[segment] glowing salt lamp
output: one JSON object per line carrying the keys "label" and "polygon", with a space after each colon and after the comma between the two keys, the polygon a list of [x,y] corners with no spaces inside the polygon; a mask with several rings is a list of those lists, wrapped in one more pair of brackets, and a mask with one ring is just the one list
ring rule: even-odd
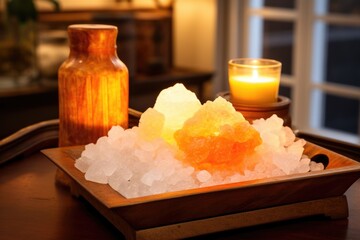
{"label": "glowing salt lamp", "polygon": [[208,100],[192,117],[185,122],[183,128],[175,132],[175,138],[180,150],[184,152],[184,157],[183,161],[193,166],[198,170],[206,170],[212,172],[218,171],[239,172],[243,172],[246,168],[250,169],[254,167],[257,162],[249,161],[245,161],[245,157],[254,153],[255,147],[259,145],[262,141],[258,132],[251,126],[249,122],[245,120],[241,113],[237,112],[229,102],[219,97],[212,102]]}
{"label": "glowing salt lamp", "polygon": [[281,67],[281,63],[277,61],[268,59],[234,59],[229,61],[228,68],[229,82],[231,98],[232,101],[237,103],[246,104],[257,105],[276,102],[278,98],[278,92],[280,81]]}
{"label": "glowing salt lamp", "polygon": [[173,135],[175,131],[181,128],[186,120],[194,115],[194,114],[201,106],[200,102],[194,93],[186,89],[184,85],[178,83],[173,86],[168,88],[161,91],[157,98],[155,104],[153,108],[164,115],[164,124],[161,136],[168,142],[174,144],[175,142]]}

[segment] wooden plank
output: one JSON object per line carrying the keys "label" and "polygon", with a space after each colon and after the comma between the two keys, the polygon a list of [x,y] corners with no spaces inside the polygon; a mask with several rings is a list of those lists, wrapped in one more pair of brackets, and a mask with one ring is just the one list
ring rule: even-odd
{"label": "wooden plank", "polygon": [[233,214],[217,217],[187,222],[142,230],[136,232],[136,239],[156,240],[167,239],[180,239],[229,230],[269,223],[293,219],[317,215],[323,215],[335,219],[348,217],[348,208],[347,201],[345,196],[336,197],[323,199],[280,206]]}
{"label": "wooden plank", "polygon": [[345,195],[334,197],[321,199],[278,206],[236,213],[215,217],[207,218],[167,225],[160,226],[152,228],[137,229],[132,226],[115,211],[105,206],[89,192],[75,181],[72,180],[71,187],[72,191],[77,196],[82,196],[124,235],[127,240],[161,240],[180,239],[197,236],[246,227],[306,217],[311,216],[320,215],[334,219],[344,218],[348,217],[348,207],[347,200]]}

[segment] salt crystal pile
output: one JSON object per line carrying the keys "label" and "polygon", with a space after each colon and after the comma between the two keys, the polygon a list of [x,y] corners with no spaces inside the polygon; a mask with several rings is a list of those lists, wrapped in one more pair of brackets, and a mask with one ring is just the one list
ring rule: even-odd
{"label": "salt crystal pile", "polygon": [[[262,162],[269,162],[273,164],[280,170],[286,174],[307,172],[311,169],[309,167],[310,159],[306,158],[302,158],[305,143],[306,143],[303,139],[295,140],[295,135],[289,127],[283,127],[283,119],[279,118],[275,115],[274,115],[266,120],[262,119],[253,121],[253,125],[257,130],[260,134],[262,139],[263,139],[263,143],[257,150],[262,159],[261,163]],[[265,160],[263,156],[267,156]]]}
{"label": "salt crystal pile", "polygon": [[90,181],[109,185],[125,197],[130,198],[188,189],[276,176],[322,170],[324,165],[312,162],[309,158],[303,155],[305,140],[297,140],[289,127],[283,127],[283,120],[274,115],[270,118],[255,120],[251,126],[225,99],[217,98],[214,102],[209,101],[202,106],[196,96],[179,83],[174,86],[162,91],[157,99],[155,106],[146,110],[142,115],[139,122],[139,127],[125,130],[119,126],[112,127],[107,136],[99,138],[95,144],[88,144],[75,164],[76,168],[85,173],[85,178]]}
{"label": "salt crystal pile", "polygon": [[192,188],[196,187],[192,175],[194,168],[190,166],[186,166],[180,161],[175,158],[175,152],[173,147],[160,138],[149,141],[144,140],[140,136],[138,128],[134,128],[125,130],[118,126],[113,126],[109,132],[108,136],[102,137],[94,144],[87,144],[80,158],[76,160],[75,166],[81,171],[85,173],[86,180],[104,184],[109,184],[112,188],[120,193],[127,198],[149,195],[166,192]]}
{"label": "salt crystal pile", "polygon": [[193,176],[194,171],[193,167],[185,164],[177,159],[178,152],[174,145],[176,145],[173,135],[174,132],[182,127],[184,121],[190,117],[201,107],[201,103],[197,98],[195,94],[188,90],[181,84],[177,84],[170,88],[163,90],[159,95],[156,101],[154,108],[147,109],[142,115],[139,121],[139,127],[125,130],[118,126],[112,127],[107,136],[99,138],[96,144],[90,144],[86,146],[80,158],[76,161],[75,166],[81,171],[85,173],[85,178],[90,181],[101,183],[109,185],[124,196],[129,198],[198,187]]}
{"label": "salt crystal pile", "polygon": [[296,140],[295,136],[291,129],[283,126],[283,119],[279,118],[275,115],[274,115],[267,119],[260,119],[253,121],[253,127],[259,132],[263,142],[256,150],[256,156],[259,160],[259,162],[255,169],[256,172],[263,175],[263,177],[267,177],[274,176],[308,172],[310,169],[310,160],[307,156],[303,155],[304,147],[306,142],[302,139]]}

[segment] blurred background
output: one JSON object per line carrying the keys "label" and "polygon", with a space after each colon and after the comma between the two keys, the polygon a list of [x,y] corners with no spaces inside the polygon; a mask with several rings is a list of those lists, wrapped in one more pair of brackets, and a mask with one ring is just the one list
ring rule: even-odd
{"label": "blurred background", "polygon": [[195,0],[94,0],[90,1],[80,0],[0,0],[0,139],[30,124],[58,117],[57,81],[57,69],[68,55],[67,25],[79,23],[100,23],[116,25],[119,31],[117,42],[119,58],[127,65],[130,73],[130,107],[142,111],[154,104],[155,98],[160,90],[177,82],[182,82],[199,96],[202,102],[214,98],[217,93],[228,90],[227,67],[228,60],[241,57],[269,58],[278,60],[283,63],[280,94],[292,99],[291,111],[294,127],[299,130],[358,144],[360,140],[360,1],[352,0],[315,0],[311,1],[291,0]]}

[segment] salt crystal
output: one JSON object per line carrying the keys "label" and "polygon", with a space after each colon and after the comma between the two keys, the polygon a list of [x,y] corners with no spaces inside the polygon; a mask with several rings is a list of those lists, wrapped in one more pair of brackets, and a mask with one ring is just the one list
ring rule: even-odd
{"label": "salt crystal", "polygon": [[127,166],[120,166],[114,171],[115,172],[108,177],[108,182],[111,187],[120,193],[122,188],[126,188],[130,185],[130,181],[133,175],[134,174],[130,171],[131,170],[125,167]]}
{"label": "salt crystal", "polygon": [[167,188],[167,184],[166,181],[155,181],[151,186],[149,190],[152,194],[159,194],[165,192],[166,192]]}
{"label": "salt crystal", "polygon": [[90,143],[90,144],[85,145],[85,149],[81,154],[82,157],[87,157],[89,159],[93,159],[97,157],[98,151],[97,152],[98,147],[94,143]]}
{"label": "salt crystal", "polygon": [[86,180],[95,182],[104,184],[108,183],[108,175],[107,177],[103,169],[98,167],[102,163],[93,163],[88,169],[85,174],[85,178]]}
{"label": "salt crystal", "polygon": [[177,168],[181,168],[182,167],[180,163],[177,159],[173,158],[175,157],[171,155],[166,159],[161,158],[166,155],[164,155],[161,157],[157,156],[154,160],[154,162],[156,166],[159,170],[161,170],[163,176],[166,177],[172,177],[172,175],[177,174],[176,171]]}
{"label": "salt crystal", "polygon": [[304,147],[305,142],[301,139],[297,141],[290,145],[285,149],[287,149],[287,153],[293,157],[295,159],[296,159],[300,160],[302,155],[303,155]]}
{"label": "salt crystal", "polygon": [[[295,141],[295,136],[291,129],[287,127],[282,126],[283,120],[279,119],[276,115],[272,115],[271,117],[265,120],[263,119],[253,121],[253,125],[259,132],[263,141],[263,145],[257,148],[258,154],[262,156],[268,156],[261,159],[271,160],[276,167],[286,174],[296,171],[300,164],[300,160],[303,153],[305,141],[301,140]],[[300,171],[304,171],[308,168],[306,166],[302,166]]]}
{"label": "salt crystal", "polygon": [[199,185],[196,185],[194,180],[192,176],[194,169],[193,167],[189,167],[183,166],[182,168],[178,168],[176,172],[176,174],[172,175],[173,177],[169,179],[169,185],[172,187],[169,189],[175,190],[179,190],[192,188],[197,186]]}
{"label": "salt crystal", "polygon": [[141,179],[141,182],[148,186],[152,186],[154,181],[160,181],[162,178],[163,177],[161,169],[156,168],[152,168],[152,169],[143,175]]}
{"label": "salt crystal", "polygon": [[261,163],[259,163],[255,166],[254,171],[259,172],[266,172],[266,165],[265,164],[260,162]]}
{"label": "salt crystal", "polygon": [[264,132],[260,134],[262,141],[263,139],[264,144],[270,145],[272,147],[277,148],[281,146],[281,143],[278,135],[272,132]]}
{"label": "salt crystal", "polygon": [[324,165],[321,163],[319,163],[312,161],[310,163],[310,171],[319,171],[324,170]]}
{"label": "salt crystal", "polygon": [[183,128],[175,132],[174,136],[179,148],[184,154],[183,162],[193,165],[197,170],[207,170],[211,172],[222,170],[232,171],[231,172],[244,170],[246,164],[249,166],[254,163],[246,163],[242,160],[247,154],[251,154],[254,150],[261,142],[259,134],[244,118],[241,113],[236,111],[230,103],[221,97],[217,97],[214,101],[208,101],[190,118],[185,122]]}
{"label": "salt crystal", "polygon": [[181,128],[184,122],[194,114],[201,106],[201,104],[194,93],[186,89],[183,84],[176,84],[172,87],[168,88],[161,91],[156,100],[154,107],[154,109],[161,113],[165,116],[165,120],[163,129],[162,133],[162,137],[167,141],[174,144],[175,142],[173,137],[173,133],[177,130]]}
{"label": "salt crystal", "polygon": [[130,169],[125,166],[120,166],[122,167],[118,167],[117,172],[121,177],[123,179],[126,181],[128,181],[132,178],[133,174],[133,173]]}
{"label": "salt crystal", "polygon": [[108,141],[111,142],[115,141],[121,138],[122,138],[122,133],[123,135],[124,129],[120,126],[114,126],[109,130],[108,135]]}
{"label": "salt crystal", "polygon": [[103,136],[99,138],[96,142],[97,147],[99,148],[104,147],[106,148],[106,146],[108,143],[108,138],[107,136]]}
{"label": "salt crystal", "polygon": [[179,175],[182,177],[177,177],[178,181],[174,184],[169,185],[168,191],[176,191],[190,189],[199,187],[198,183],[197,185],[194,179],[188,175]]}
{"label": "salt crystal", "polygon": [[310,164],[310,159],[308,158],[302,158],[299,162],[298,166],[292,171],[292,174],[301,173],[305,173],[310,171],[310,167],[309,162]]}
{"label": "salt crystal", "polygon": [[151,162],[155,155],[155,152],[153,151],[147,151],[140,148],[137,148],[132,151],[134,151],[133,153],[136,158],[140,159],[141,162]]}
{"label": "salt crystal", "polygon": [[309,166],[311,160],[306,156],[302,156],[301,161],[300,159],[300,164],[303,165],[308,165]]}
{"label": "salt crystal", "polygon": [[176,186],[179,182],[183,181],[182,180],[179,176],[178,174],[174,174],[173,177],[169,178],[167,181],[169,185],[169,186],[173,186],[172,188],[176,188],[174,186]]}
{"label": "salt crystal", "polygon": [[79,169],[81,172],[85,173],[88,169],[90,165],[89,163],[89,159],[88,159],[85,157],[81,157],[75,161],[75,167]]}
{"label": "salt crystal", "polygon": [[165,118],[164,114],[163,114],[156,110],[152,108],[148,108],[141,116],[141,117],[139,121],[139,133],[141,137],[142,138],[146,140],[153,140],[157,138],[160,138],[164,126]]}
{"label": "salt crystal", "polygon": [[141,187],[138,182],[133,182],[130,184],[123,183],[122,185],[119,185],[119,190],[118,190],[124,197],[128,198],[132,198],[142,196],[145,194],[141,193]]}
{"label": "salt crystal", "polygon": [[150,151],[155,152],[164,145],[164,140],[159,138],[154,140],[148,141],[144,141],[141,139],[138,140],[137,145],[139,148],[145,151]]}
{"label": "salt crystal", "polygon": [[282,129],[284,121],[283,119],[276,116],[276,114],[274,114],[269,118],[267,120],[268,124],[268,128],[272,130],[273,131],[280,131]]}
{"label": "salt crystal", "polygon": [[241,180],[245,177],[244,176],[238,173],[236,173],[232,175],[229,177],[229,182],[234,183],[234,182],[238,182],[243,181]]}
{"label": "salt crystal", "polygon": [[286,126],[283,130],[285,134],[283,135],[285,135],[284,146],[288,146],[294,142],[296,138],[295,134],[294,133],[291,128],[290,128]]}
{"label": "salt crystal", "polygon": [[196,175],[196,176],[199,181],[199,182],[203,183],[208,181],[211,177],[211,175],[208,171],[204,170],[199,171]]}
{"label": "salt crystal", "polygon": [[124,132],[122,137],[121,146],[123,148],[133,148],[136,143],[138,140],[138,129],[135,127],[132,128],[125,131]]}
{"label": "salt crystal", "polygon": [[88,181],[89,180],[96,182],[102,183],[106,183],[108,182],[107,179],[111,174],[113,174],[117,167],[115,163],[111,161],[95,161],[93,162],[95,163],[91,164],[86,173],[86,177]]}

